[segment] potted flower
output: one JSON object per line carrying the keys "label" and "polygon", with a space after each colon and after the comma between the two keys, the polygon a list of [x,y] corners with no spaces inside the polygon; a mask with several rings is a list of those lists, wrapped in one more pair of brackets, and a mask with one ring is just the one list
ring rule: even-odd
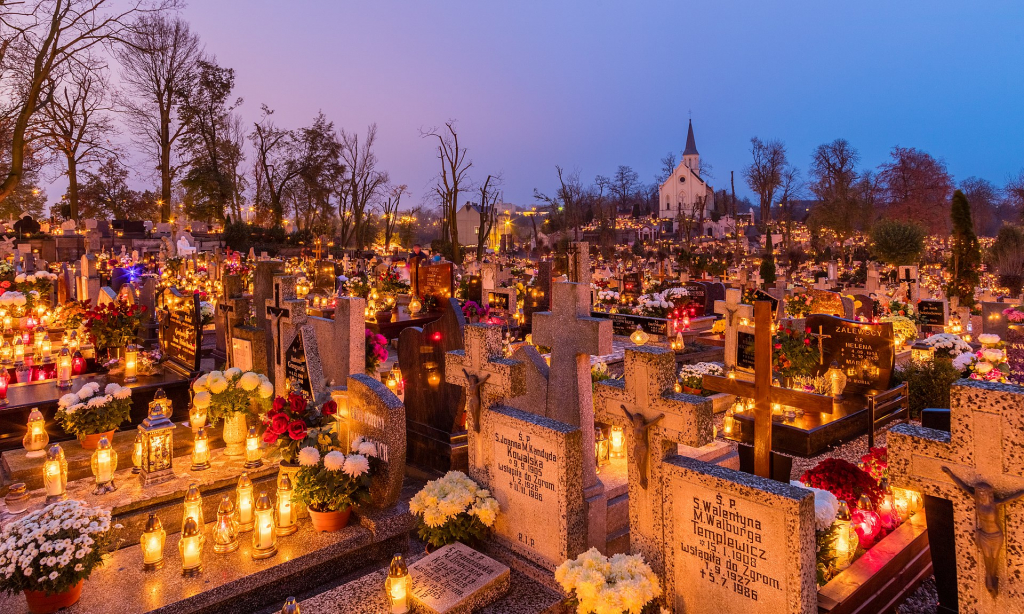
{"label": "potted flower", "polygon": [[295,475],[294,496],[308,508],[313,528],[318,531],[327,532],[337,531],[347,526],[353,508],[370,500],[370,486],[373,467],[378,462],[376,445],[357,437],[352,446],[352,453],[348,455],[333,449],[322,453],[320,447],[309,446],[301,448],[298,453],[299,469]]}
{"label": "potted flower", "polygon": [[8,290],[0,294],[0,307],[9,311],[13,317],[20,318],[25,316],[28,303],[27,297],[21,292],[14,290]]}
{"label": "potted flower", "polygon": [[273,395],[273,386],[265,376],[252,372],[244,372],[235,367],[222,371],[212,371],[197,378],[192,386],[195,393],[193,401],[197,418],[205,413],[204,424],[208,420],[211,425],[216,425],[221,419],[225,422],[222,435],[226,445],[225,454],[229,456],[239,456],[244,454],[244,445],[248,428],[247,415],[256,415],[269,406],[269,400]]}
{"label": "potted flower", "polygon": [[489,307],[483,307],[475,301],[467,300],[462,308],[463,314],[469,323],[476,323],[488,317],[489,313]]}
{"label": "potted flower", "polygon": [[96,449],[101,438],[106,437],[107,441],[113,444],[113,435],[118,426],[130,417],[132,389],[110,382],[100,395],[100,384],[91,381],[76,392],[65,394],[59,399],[56,417],[65,432],[78,438],[83,448],[89,450]]}
{"label": "potted flower", "polygon": [[410,510],[416,517],[419,525],[418,534],[427,544],[428,551],[459,541],[472,545],[481,543],[486,537],[490,528],[494,523],[499,510],[497,502],[486,489],[482,489],[469,477],[458,471],[449,471],[444,477],[429,482],[410,500]]}
{"label": "potted flower", "polygon": [[386,347],[387,341],[383,335],[377,334],[367,328],[365,331],[365,364],[366,374],[377,378],[380,364],[384,362],[388,359],[388,352]]}
{"label": "potted flower", "polygon": [[706,391],[703,387],[703,375],[709,375],[720,376],[724,374],[724,370],[722,365],[718,363],[706,362],[700,362],[695,364],[682,365],[679,372],[679,381],[683,392],[689,394],[700,396],[711,396],[714,392]]}
{"label": "potted flower", "polygon": [[[0,535],[0,590],[11,594],[24,592],[29,610],[34,614],[48,614],[76,603],[80,598],[84,581],[89,578],[94,569],[103,564],[102,557],[113,548],[110,511],[97,507],[91,507],[80,501],[68,500],[52,504],[8,524]],[[113,525],[116,530],[121,525]]]}
{"label": "potted flower", "polygon": [[813,301],[813,297],[809,294],[802,293],[800,294],[795,294],[787,298],[785,302],[785,311],[787,315],[793,318],[804,318],[810,315]]}
{"label": "potted flower", "polygon": [[[649,614],[660,612],[656,600],[662,593],[657,576],[640,555],[617,554],[609,558],[603,555],[594,547],[574,559],[563,562],[555,571],[555,579],[566,593],[571,595],[570,604],[575,605],[577,614],[590,614],[594,612],[609,612],[614,611]],[[614,610],[608,606],[615,603]]]}
{"label": "potted flower", "polygon": [[86,330],[90,336],[98,352],[106,349],[109,353],[114,351],[119,358],[121,349],[134,340],[142,321],[146,306],[132,305],[122,299],[117,301],[102,305],[90,310],[86,315]]}

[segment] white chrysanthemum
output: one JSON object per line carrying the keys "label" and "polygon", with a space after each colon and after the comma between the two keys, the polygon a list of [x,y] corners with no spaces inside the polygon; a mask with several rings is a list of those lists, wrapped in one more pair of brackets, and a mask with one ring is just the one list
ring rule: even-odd
{"label": "white chrysanthemum", "polygon": [[956,369],[962,372],[967,370],[972,365],[975,360],[975,355],[970,353],[964,353],[952,359],[952,364]]}
{"label": "white chrysanthemum", "polygon": [[792,485],[807,489],[813,492],[815,497],[814,501],[816,529],[820,531],[825,530],[832,526],[836,518],[839,507],[839,503],[838,498],[830,492],[825,490],[807,486],[798,481],[791,481]]}
{"label": "white chrysanthemum", "polygon": [[985,362],[979,362],[975,367],[975,371],[979,374],[983,375],[987,374],[992,371],[994,367],[991,363]]}
{"label": "white chrysanthemum", "polygon": [[103,396],[98,396],[90,399],[87,404],[87,408],[97,408],[101,407],[105,405],[113,399],[111,397]]}
{"label": "white chrysanthemum", "polygon": [[238,385],[243,391],[251,392],[257,389],[260,385],[260,380],[257,374],[250,372],[246,372],[239,378]]}
{"label": "white chrysanthemum", "polygon": [[122,387],[116,383],[108,383],[104,390],[104,394],[112,396]]}
{"label": "white chrysanthemum", "polygon": [[59,406],[63,408],[69,407],[78,403],[80,399],[78,395],[73,393],[69,393],[62,396],[59,401]]}
{"label": "white chrysanthemum", "polygon": [[80,400],[84,401],[88,399],[93,396],[94,392],[93,388],[89,386],[86,386],[78,391],[77,395]]}
{"label": "white chrysanthemum", "polygon": [[15,277],[15,283],[20,283],[25,282],[26,278],[26,274],[17,274]]}
{"label": "white chrysanthemum", "polygon": [[986,348],[982,350],[982,357],[983,359],[992,363],[998,363],[1002,361],[1004,357],[1003,351],[998,349],[992,348]]}
{"label": "white chrysanthemum", "polygon": [[223,375],[225,379],[230,380],[242,374],[242,370],[236,367],[232,367],[226,370],[225,370]]}
{"label": "white chrysanthemum", "polygon": [[309,446],[299,449],[298,461],[301,466],[313,466],[318,464],[320,459],[320,453],[316,448]]}
{"label": "white chrysanthemum", "polygon": [[357,454],[353,454],[346,457],[343,472],[352,477],[360,477],[369,471],[369,463],[367,457]]}
{"label": "white chrysanthemum", "polygon": [[84,403],[78,403],[67,408],[66,407],[65,413],[69,414],[73,414],[87,407]]}
{"label": "white chrysanthemum", "polygon": [[215,394],[219,394],[224,392],[228,386],[228,381],[223,378],[219,378],[215,379],[211,378],[208,382],[210,391]]}
{"label": "white chrysanthemum", "polygon": [[373,442],[365,441],[358,446],[357,453],[369,457],[377,457],[377,447]]}
{"label": "white chrysanthemum", "polygon": [[218,370],[212,370],[214,371],[210,371],[207,375],[209,380],[210,379],[224,378],[224,374],[222,371]]}
{"label": "white chrysanthemum", "polygon": [[978,342],[984,345],[994,345],[1000,343],[1000,336],[997,334],[985,333],[981,333],[977,338]]}
{"label": "white chrysanthemum", "polygon": [[204,390],[195,394],[193,401],[194,406],[199,409],[206,409],[210,406],[211,402],[211,396],[210,392]]}
{"label": "white chrysanthemum", "polygon": [[117,399],[122,400],[130,398],[132,395],[132,389],[127,387],[121,387],[113,396]]}
{"label": "white chrysanthemum", "polygon": [[346,458],[344,454],[338,451],[330,451],[324,457],[324,467],[329,471],[337,471],[342,470],[346,462]]}
{"label": "white chrysanthemum", "polygon": [[270,382],[266,381],[259,384],[259,397],[266,399],[272,397],[274,393],[274,387]]}

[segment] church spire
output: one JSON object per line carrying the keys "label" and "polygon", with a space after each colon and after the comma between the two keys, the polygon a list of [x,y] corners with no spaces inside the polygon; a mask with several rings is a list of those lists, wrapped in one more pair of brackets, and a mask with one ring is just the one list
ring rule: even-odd
{"label": "church spire", "polygon": [[699,155],[695,145],[695,140],[692,125],[692,119],[689,122],[688,132],[686,142],[685,149],[683,153],[684,156],[691,155]]}

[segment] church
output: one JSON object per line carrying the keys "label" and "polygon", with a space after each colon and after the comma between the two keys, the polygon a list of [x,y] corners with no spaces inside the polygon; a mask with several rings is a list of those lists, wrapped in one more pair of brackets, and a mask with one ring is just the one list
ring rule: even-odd
{"label": "church", "polygon": [[[659,218],[674,221],[680,216],[708,218],[714,207],[714,189],[700,175],[700,159],[696,146],[691,119],[689,125],[685,149],[683,153],[682,160],[672,173],[659,187]],[[699,209],[703,203],[703,212]]]}

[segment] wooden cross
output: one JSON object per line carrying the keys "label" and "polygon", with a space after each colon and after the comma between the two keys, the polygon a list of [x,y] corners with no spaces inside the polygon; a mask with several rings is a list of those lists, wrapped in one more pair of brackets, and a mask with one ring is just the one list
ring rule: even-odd
{"label": "wooden cross", "polygon": [[771,302],[758,300],[755,304],[754,379],[753,383],[718,376],[704,375],[702,386],[706,389],[754,399],[754,442],[755,474],[769,479],[772,435],[771,405],[775,403],[797,407],[808,413],[832,413],[833,400],[829,397],[778,387],[772,385],[772,321]]}
{"label": "wooden cross", "polygon": [[953,502],[960,604],[970,603],[972,612],[1018,612],[1024,596],[1024,499],[1019,496],[1024,487],[1024,429],[1020,418],[1024,413],[1024,390],[1017,386],[962,379],[951,387],[951,433],[902,423],[892,428],[888,437],[890,477],[894,486],[908,488]]}
{"label": "wooden cross", "polygon": [[714,301],[714,312],[725,316],[725,348],[724,361],[726,369],[735,368],[738,352],[738,324],[737,319],[751,319],[753,315],[753,307],[747,304],[742,303],[742,290],[730,288],[726,290],[726,299]]}

